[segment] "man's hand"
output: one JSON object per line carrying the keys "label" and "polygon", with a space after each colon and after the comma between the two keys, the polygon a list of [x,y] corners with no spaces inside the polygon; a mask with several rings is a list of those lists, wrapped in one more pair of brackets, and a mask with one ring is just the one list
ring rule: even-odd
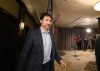
{"label": "man's hand", "polygon": [[65,62],[62,60],[61,59],[61,64],[60,64],[64,70],[65,68],[66,70],[66,66],[67,67]]}

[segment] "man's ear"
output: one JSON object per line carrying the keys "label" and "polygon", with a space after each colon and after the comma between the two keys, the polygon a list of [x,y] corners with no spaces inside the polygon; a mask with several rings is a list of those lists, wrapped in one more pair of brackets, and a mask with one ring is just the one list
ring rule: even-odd
{"label": "man's ear", "polygon": [[40,23],[42,23],[42,20],[40,20]]}

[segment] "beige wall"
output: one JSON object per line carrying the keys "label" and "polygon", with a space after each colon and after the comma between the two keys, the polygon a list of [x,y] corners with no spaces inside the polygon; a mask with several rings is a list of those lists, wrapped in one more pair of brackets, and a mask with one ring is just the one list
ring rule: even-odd
{"label": "beige wall", "polygon": [[16,0],[0,0],[0,7],[4,9],[17,18],[18,18],[19,5],[17,4]]}

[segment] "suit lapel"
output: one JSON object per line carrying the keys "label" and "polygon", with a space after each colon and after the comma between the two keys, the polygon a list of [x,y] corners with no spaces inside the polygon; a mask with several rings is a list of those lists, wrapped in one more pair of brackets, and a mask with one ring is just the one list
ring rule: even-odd
{"label": "suit lapel", "polygon": [[[43,41],[41,31],[39,27],[38,32],[38,38],[37,42],[39,39],[39,43],[41,47],[42,53],[43,51],[44,52],[43,45]],[[43,53],[43,54],[44,54],[44,53]]]}
{"label": "suit lapel", "polygon": [[52,56],[52,55],[54,47],[53,46],[54,46],[54,42],[53,37],[51,31],[50,33],[51,41],[52,45],[51,50],[51,58]]}

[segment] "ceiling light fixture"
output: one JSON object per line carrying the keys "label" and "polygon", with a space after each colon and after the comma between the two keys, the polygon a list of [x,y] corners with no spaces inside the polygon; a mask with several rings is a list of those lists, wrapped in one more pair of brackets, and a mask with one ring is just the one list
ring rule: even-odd
{"label": "ceiling light fixture", "polygon": [[86,31],[87,33],[91,33],[93,31],[89,28],[87,28]]}
{"label": "ceiling light fixture", "polygon": [[94,10],[99,11],[100,11],[100,1],[98,2],[94,5]]}

